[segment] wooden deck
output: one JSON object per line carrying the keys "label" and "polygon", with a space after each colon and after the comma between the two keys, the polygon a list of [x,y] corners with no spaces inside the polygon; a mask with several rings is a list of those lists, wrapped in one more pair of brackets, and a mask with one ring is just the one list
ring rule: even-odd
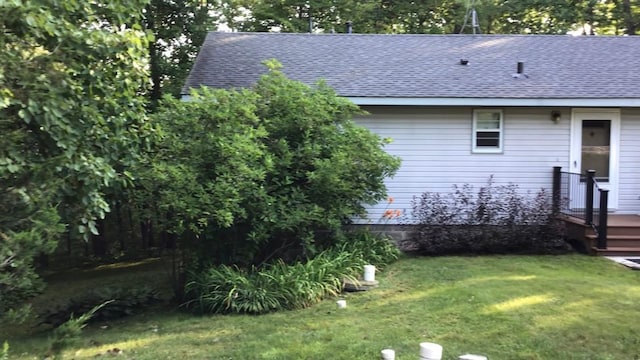
{"label": "wooden deck", "polygon": [[566,232],[569,239],[583,244],[583,250],[593,255],[610,256],[640,256],[640,215],[622,215],[610,214],[607,218],[608,225],[607,230],[607,244],[606,249],[597,248],[596,235],[592,227],[584,224],[584,220],[566,215],[560,217],[565,223]]}

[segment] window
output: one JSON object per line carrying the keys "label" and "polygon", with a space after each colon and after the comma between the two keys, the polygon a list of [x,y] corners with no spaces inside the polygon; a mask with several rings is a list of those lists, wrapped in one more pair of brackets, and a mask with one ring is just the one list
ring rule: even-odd
{"label": "window", "polygon": [[596,170],[596,181],[609,182],[611,143],[611,120],[592,120],[582,119],[582,136],[581,173],[582,175],[581,180],[585,182],[587,170]]}
{"label": "window", "polygon": [[473,138],[472,151],[475,153],[498,153],[502,152],[503,140],[503,114],[501,110],[482,109],[480,110],[474,110],[473,125]]}

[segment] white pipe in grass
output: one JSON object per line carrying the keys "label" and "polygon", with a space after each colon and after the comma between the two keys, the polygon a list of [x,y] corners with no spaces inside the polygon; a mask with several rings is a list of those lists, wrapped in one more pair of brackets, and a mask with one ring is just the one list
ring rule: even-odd
{"label": "white pipe in grass", "polygon": [[433,343],[427,342],[420,343],[420,360],[442,360],[442,355],[443,349],[441,345]]}
{"label": "white pipe in grass", "polygon": [[364,265],[364,281],[375,281],[375,266],[373,265]]}

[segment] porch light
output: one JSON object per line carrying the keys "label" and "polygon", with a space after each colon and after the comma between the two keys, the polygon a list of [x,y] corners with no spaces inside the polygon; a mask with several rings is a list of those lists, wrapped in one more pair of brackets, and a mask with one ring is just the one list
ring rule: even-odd
{"label": "porch light", "polygon": [[561,118],[561,114],[559,111],[555,111],[555,110],[551,112],[550,118],[552,122],[557,124],[560,120]]}

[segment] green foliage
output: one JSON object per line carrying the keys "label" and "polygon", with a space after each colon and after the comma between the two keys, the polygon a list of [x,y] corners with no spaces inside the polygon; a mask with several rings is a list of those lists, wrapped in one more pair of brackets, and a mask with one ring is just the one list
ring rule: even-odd
{"label": "green foliage", "polygon": [[533,196],[521,194],[515,184],[495,186],[492,178],[474,194],[471,185],[454,186],[454,192],[445,194],[426,192],[412,201],[412,217],[417,220],[410,238],[399,243],[401,249],[407,252],[429,255],[497,253],[556,253],[569,251],[563,239],[562,229],[552,213],[550,195],[543,189]]}
{"label": "green foliage", "polygon": [[472,3],[477,13],[480,28],[475,30],[487,34],[563,34],[589,24],[597,34],[636,34],[640,25],[640,5],[630,0],[617,1],[571,0],[521,0],[517,1],[489,0],[474,1],[464,0],[426,0],[418,3],[412,0],[380,1],[367,1],[345,0],[337,4],[333,1],[319,0],[302,2],[290,0],[276,2],[263,0],[237,0],[225,2],[219,9],[231,28],[241,31],[272,31],[278,29],[285,32],[330,31],[345,32],[345,21],[352,21],[354,32],[363,33],[417,33],[452,34],[472,32],[470,13]]}
{"label": "green foliage", "polygon": [[0,176],[7,181],[7,188],[24,189],[27,196],[31,196],[35,187],[45,190],[58,201],[62,201],[81,218],[82,231],[94,231],[92,221],[93,217],[102,217],[110,208],[101,195],[101,189],[115,182],[128,180],[121,169],[133,160],[137,148],[145,134],[144,101],[136,95],[146,82],[145,59],[147,39],[143,32],[127,26],[140,15],[140,3],[113,1],[107,6],[79,1],[23,1],[2,3],[0,22],[5,30],[0,42],[3,71],[0,77],[3,89],[0,100],[1,130],[4,136],[0,142]]}
{"label": "green foliage", "polygon": [[343,278],[352,275],[355,270],[349,262],[349,254],[343,253],[336,257],[330,257],[323,253],[317,257],[304,263],[289,265],[280,260],[260,270],[254,267],[247,271],[224,265],[213,267],[200,274],[192,274],[193,280],[188,283],[186,289],[187,298],[191,300],[184,305],[199,312],[208,313],[252,313],[257,314],[280,310],[305,307],[313,304],[328,296],[336,295],[341,291]]}
{"label": "green foliage", "polygon": [[192,100],[188,102],[166,97],[159,111],[153,115],[153,121],[162,128],[162,139],[156,145],[153,154],[136,170],[139,188],[133,194],[133,199],[140,212],[160,210],[158,216],[162,220],[161,227],[175,234],[182,234],[187,230],[198,235],[211,223],[219,227],[229,227],[236,219],[246,216],[241,204],[248,194],[258,189],[269,160],[265,155],[261,143],[266,134],[255,115],[255,94],[247,90],[241,91],[211,90],[203,89],[192,94]]}
{"label": "green foliage", "polygon": [[2,349],[2,351],[0,354],[0,360],[8,360],[9,358],[9,343],[6,341],[4,341]]}
{"label": "green foliage", "polygon": [[58,216],[65,222],[72,223],[77,231],[85,236],[97,232],[94,219],[102,218],[110,208],[103,194],[107,187],[127,183],[131,176],[125,171],[135,160],[150,131],[144,114],[145,102],[138,92],[146,86],[147,75],[145,58],[149,39],[136,23],[140,19],[143,1],[112,1],[105,3],[80,1],[17,0],[0,2],[0,65],[0,206],[0,269],[2,297],[0,311],[5,310],[9,301],[19,301],[38,288],[32,268],[32,257],[49,253],[55,248],[55,237],[61,232]]}
{"label": "green foliage", "polygon": [[42,253],[50,253],[55,249],[57,236],[65,229],[59,222],[59,218],[54,208],[40,207],[20,194],[6,192],[8,193],[0,193],[0,214],[9,213],[20,217],[21,221],[10,226],[5,225],[6,219],[0,219],[0,250],[0,318],[18,322],[25,318],[25,311],[29,309],[25,301],[42,290],[43,284],[37,275],[34,268],[34,258]]}
{"label": "green foliage", "polygon": [[321,82],[313,88],[289,79],[272,65],[270,72],[261,78],[253,90],[258,96],[256,113],[267,134],[264,144],[271,166],[265,170],[265,178],[259,189],[248,196],[248,201],[243,204],[247,212],[246,220],[237,221],[235,227],[238,252],[247,255],[246,260],[256,263],[267,261],[272,257],[283,257],[285,250],[300,249],[303,255],[312,256],[321,248],[316,242],[319,231],[336,232],[352,217],[365,214],[364,204],[373,204],[384,198],[386,193],[384,179],[394,174],[400,163],[398,159],[387,154],[383,149],[388,140],[381,138],[352,121],[352,116],[360,112],[351,102],[337,96],[333,90]]}
{"label": "green foliage", "polygon": [[303,308],[314,304],[329,296],[336,296],[341,292],[344,280],[356,281],[356,277],[366,263],[381,267],[396,260],[399,254],[397,248],[385,238],[362,231],[348,234],[343,242],[322,252],[312,259],[287,265],[283,260],[278,260],[272,264],[259,269],[252,267],[248,270],[223,265],[209,268],[203,271],[190,274],[191,280],[186,287],[188,302],[184,305],[201,313],[263,313],[281,310]]}
{"label": "green foliage", "polygon": [[355,105],[337,96],[334,91],[322,83],[312,87],[291,80],[278,70],[279,63],[272,61],[266,63],[270,70],[251,90],[199,90],[192,93],[190,101],[185,102],[167,98],[152,119],[162,128],[163,136],[148,161],[137,171],[140,187],[132,196],[140,212],[159,220],[160,229],[187,238],[191,235],[197,236],[196,246],[183,241],[183,246],[200,254],[205,261],[232,264],[261,264],[273,258],[294,259],[301,256],[311,257],[325,246],[316,242],[319,233],[328,234],[329,244],[334,233],[352,217],[365,213],[364,204],[375,203],[385,197],[384,179],[394,173],[399,166],[399,160],[385,153],[382,148],[387,141],[354,123],[350,117],[360,112]]}
{"label": "green foliage", "polygon": [[336,248],[341,251],[349,253],[352,259],[360,261],[357,266],[361,267],[368,264],[375,265],[377,269],[382,269],[387,265],[396,261],[401,253],[393,240],[383,235],[374,233],[367,229],[358,229],[347,232],[344,236],[342,241],[337,244]]}
{"label": "green foliage", "polygon": [[76,314],[91,313],[90,318],[87,318],[83,323],[94,321],[106,321],[132,315],[151,305],[160,301],[160,297],[157,291],[149,287],[144,286],[140,287],[129,288],[113,287],[106,287],[93,290],[88,294],[81,297],[70,299],[67,305],[50,310],[40,315],[41,323],[49,324],[55,327],[65,323]]}
{"label": "green foliage", "polygon": [[69,319],[53,331],[49,352],[55,355],[59,355],[61,351],[77,342],[81,334],[83,329],[96,312],[111,302],[111,300],[97,305],[87,311],[75,319],[72,314]]}

